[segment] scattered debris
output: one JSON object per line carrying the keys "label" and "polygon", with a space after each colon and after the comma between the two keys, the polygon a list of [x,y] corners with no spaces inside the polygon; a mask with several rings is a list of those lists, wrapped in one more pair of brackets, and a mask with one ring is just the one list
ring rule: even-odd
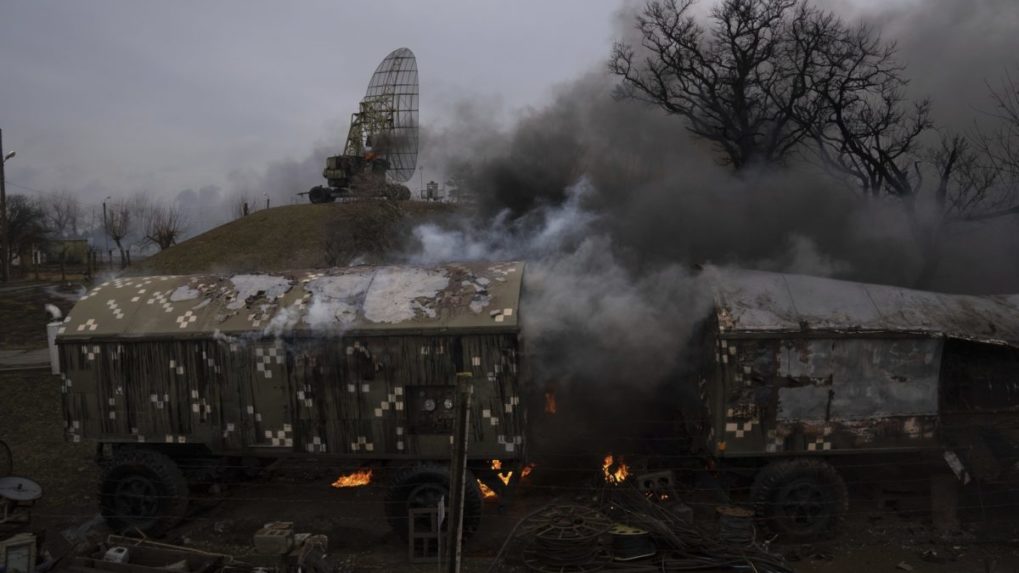
{"label": "scattered debris", "polygon": [[[519,522],[500,550],[489,571],[504,565],[523,565],[534,571],[545,572],[610,570],[642,568],[658,571],[725,569],[753,570],[759,573],[788,573],[792,571],[780,556],[770,553],[759,543],[728,544],[709,528],[692,523],[684,512],[673,511],[671,503],[664,503],[649,495],[631,479],[618,484],[604,485],[598,503],[591,505],[553,502]],[[667,499],[679,499],[674,489]]]}

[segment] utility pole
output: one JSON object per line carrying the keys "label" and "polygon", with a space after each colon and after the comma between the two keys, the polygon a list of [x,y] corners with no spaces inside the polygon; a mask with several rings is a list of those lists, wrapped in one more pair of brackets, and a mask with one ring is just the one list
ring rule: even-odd
{"label": "utility pole", "polygon": [[113,267],[112,256],[112,252],[109,247],[109,231],[107,215],[107,210],[106,201],[110,199],[110,196],[107,196],[104,200],[102,204],[103,209],[104,229],[105,248],[108,255],[109,263],[109,268],[112,269]]}
{"label": "utility pole", "polygon": [[473,388],[470,378],[473,374],[466,372],[458,374],[457,394],[454,427],[453,459],[450,470],[451,479],[450,488],[450,512],[448,524],[447,554],[449,557],[447,573],[460,573],[461,551],[463,532],[464,504],[470,413]]}
{"label": "utility pole", "polygon": [[2,129],[0,129],[0,232],[2,232],[2,265],[0,265],[0,272],[3,282],[8,282],[10,277],[10,270],[9,265],[10,261],[8,223],[8,217],[6,199],[4,165],[8,159],[14,156],[14,151],[7,155],[4,154],[2,140]]}

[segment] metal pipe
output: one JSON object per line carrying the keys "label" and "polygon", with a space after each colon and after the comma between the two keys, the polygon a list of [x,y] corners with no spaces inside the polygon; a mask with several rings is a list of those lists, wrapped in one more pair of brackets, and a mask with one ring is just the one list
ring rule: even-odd
{"label": "metal pipe", "polygon": [[2,129],[0,129],[0,233],[2,233],[2,256],[3,260],[0,266],[0,274],[4,283],[8,282],[10,275],[9,262],[10,258],[9,251],[9,239],[5,184],[4,165],[9,157],[3,154],[2,135]]}
{"label": "metal pipe", "polygon": [[107,219],[107,212],[106,201],[110,199],[110,196],[107,196],[104,200],[102,204],[103,209],[104,229],[105,249],[107,253],[109,261],[109,268],[112,269],[113,268],[112,257],[112,252],[109,247],[109,229]]}

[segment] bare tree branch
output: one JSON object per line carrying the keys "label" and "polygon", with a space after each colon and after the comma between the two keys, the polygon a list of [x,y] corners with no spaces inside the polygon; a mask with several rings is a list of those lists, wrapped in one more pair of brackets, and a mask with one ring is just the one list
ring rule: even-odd
{"label": "bare tree branch", "polygon": [[174,245],[186,229],[186,220],[182,209],[176,204],[158,204],[148,209],[145,220],[145,242],[157,245],[162,251]]}
{"label": "bare tree branch", "polygon": [[46,195],[43,200],[46,209],[48,225],[55,237],[62,240],[60,247],[59,260],[61,275],[61,280],[66,280],[66,265],[69,245],[68,240],[78,238],[82,215],[82,209],[78,197],[64,190]]}
{"label": "bare tree branch", "polygon": [[610,60],[609,69],[621,78],[618,94],[656,105],[667,112],[686,118],[691,133],[714,143],[722,154],[722,162],[739,169],[758,162],[775,163],[785,161],[808,133],[795,118],[799,113],[815,107],[806,100],[812,97],[806,78],[812,71],[814,58],[809,44],[798,45],[791,40],[798,23],[815,15],[815,11],[797,0],[725,0],[711,12],[711,27],[701,26],[689,13],[694,0],[653,0],[646,5],[636,21],[642,38],[640,52],[628,44],[616,43]]}
{"label": "bare tree branch", "polygon": [[132,214],[133,209],[129,201],[125,199],[119,199],[111,203],[107,204],[107,217],[106,232],[116,245],[120,254],[121,268],[126,268],[127,264],[127,257],[125,247],[126,240],[133,230],[134,222]]}

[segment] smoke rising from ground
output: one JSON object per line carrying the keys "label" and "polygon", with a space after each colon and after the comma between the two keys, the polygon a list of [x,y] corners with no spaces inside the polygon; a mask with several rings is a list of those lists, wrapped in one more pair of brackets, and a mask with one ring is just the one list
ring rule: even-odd
{"label": "smoke rising from ground", "polygon": [[[526,308],[520,316],[542,378],[609,379],[635,375],[648,380],[658,380],[675,366],[676,349],[672,347],[673,341],[687,339],[695,322],[703,318],[710,304],[703,289],[693,287],[696,280],[683,266],[673,264],[639,272],[627,267],[614,248],[612,238],[598,230],[605,221],[584,206],[597,192],[588,181],[583,180],[567,188],[563,204],[536,209],[521,218],[502,217],[483,227],[444,228],[433,224],[419,226],[413,231],[420,247],[409,256],[412,263],[436,263],[453,259],[496,260],[526,260],[525,287]],[[633,360],[619,361],[619,355],[630,356]]]}
{"label": "smoke rising from ground", "polygon": [[556,205],[546,204],[514,218],[507,211],[484,224],[463,218],[458,225],[421,225],[413,230],[418,247],[407,255],[410,263],[424,264],[455,260],[526,260],[520,318],[530,378],[539,386],[531,388],[532,407],[539,412],[542,389],[555,391],[562,406],[556,421],[554,447],[571,449],[595,433],[606,436],[620,435],[624,427],[634,428],[629,413],[646,415],[667,404],[676,405],[676,399],[661,400],[663,390],[688,395],[690,386],[661,384],[675,377],[687,361],[685,342],[692,338],[699,322],[708,317],[711,306],[710,290],[701,285],[703,280],[680,264],[664,264],[642,269],[630,267],[624,253],[619,252],[606,228],[607,218],[589,208],[598,201],[598,190],[585,178],[565,188],[563,201]]}

